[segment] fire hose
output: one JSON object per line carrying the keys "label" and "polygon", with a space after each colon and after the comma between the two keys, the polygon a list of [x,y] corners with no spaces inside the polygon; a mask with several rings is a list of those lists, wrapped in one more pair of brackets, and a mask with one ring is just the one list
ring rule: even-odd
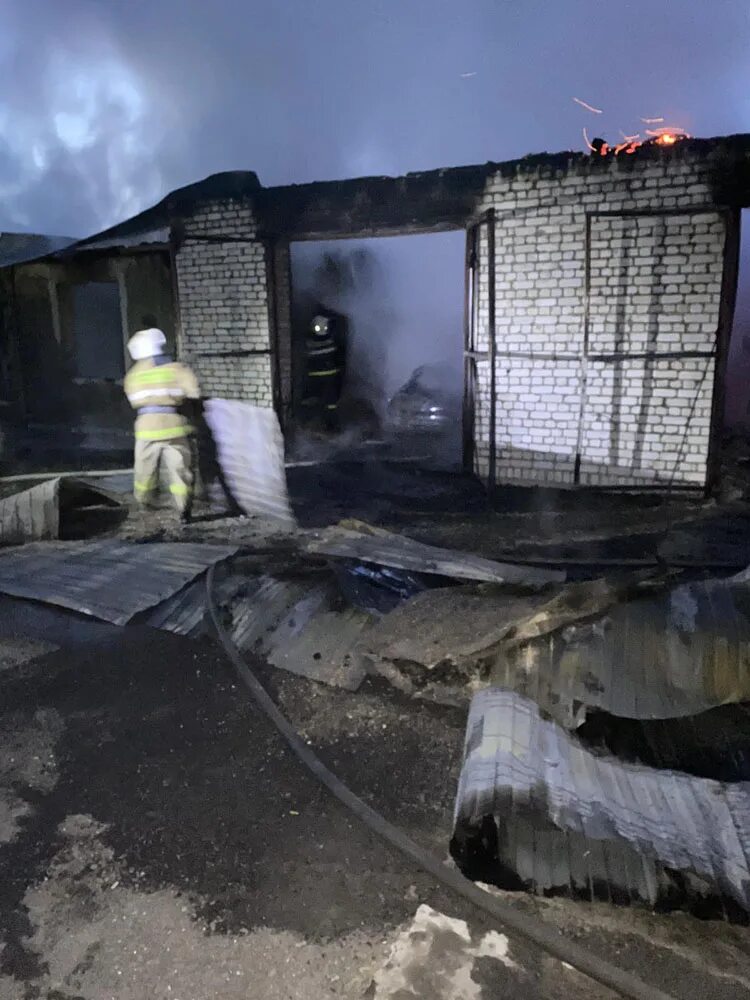
{"label": "fire hose", "polygon": [[234,669],[258,706],[272,723],[301,762],[332,794],[372,831],[394,847],[444,886],[452,890],[504,926],[554,957],[629,1000],[675,1000],[671,996],[597,956],[546,925],[540,920],[519,911],[479,887],[420,846],[356,795],[329,769],[306,743],[284,715],[242,657],[221,622],[213,597],[214,567],[210,567],[206,580],[207,604],[216,635]]}

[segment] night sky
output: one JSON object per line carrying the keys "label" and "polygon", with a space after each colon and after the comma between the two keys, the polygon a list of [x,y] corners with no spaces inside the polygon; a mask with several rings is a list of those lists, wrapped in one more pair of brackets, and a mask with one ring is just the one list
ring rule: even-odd
{"label": "night sky", "polygon": [[[406,171],[511,158],[533,152],[583,148],[582,127],[611,139],[644,128],[640,118],[661,116],[699,136],[750,131],[750,3],[739,0],[301,0],[0,0],[0,228],[79,236],[94,232],[155,202],[170,190],[222,169],[253,169],[265,185]],[[595,116],[572,101],[575,96],[605,111]]]}
{"label": "night sky", "polygon": [[[581,148],[584,124],[611,137],[640,129],[640,117],[662,116],[700,136],[750,131],[750,6],[746,0],[643,0],[610,3],[599,0],[362,0],[278,0],[274,3],[251,0],[0,0],[0,227],[84,236],[136,211],[176,187],[222,169],[253,169],[267,185],[507,159],[535,151]],[[571,101],[574,95],[606,111],[596,117]]]}

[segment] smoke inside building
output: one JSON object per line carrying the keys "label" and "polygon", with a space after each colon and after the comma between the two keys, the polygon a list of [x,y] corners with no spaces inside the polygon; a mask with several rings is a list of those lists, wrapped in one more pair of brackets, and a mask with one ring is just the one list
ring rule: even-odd
{"label": "smoke inside building", "polygon": [[[303,243],[292,244],[293,333],[295,349],[295,416],[298,423],[305,424],[304,352],[306,335],[313,316],[320,307],[342,316],[347,333],[346,370],[341,406],[341,428],[344,433],[367,435],[395,434],[393,398],[409,383],[435,400],[436,433],[439,428],[438,407],[459,414],[463,388],[464,232],[450,232],[419,236]],[[453,443],[458,450],[461,438],[454,420],[451,427]],[[440,441],[442,450],[444,434],[422,435]],[[443,457],[457,462],[458,453]]]}

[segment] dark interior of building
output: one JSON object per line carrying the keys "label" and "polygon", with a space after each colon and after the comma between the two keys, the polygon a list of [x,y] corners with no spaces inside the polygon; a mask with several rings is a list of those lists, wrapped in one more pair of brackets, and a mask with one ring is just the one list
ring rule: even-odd
{"label": "dark interior of building", "polygon": [[292,314],[294,357],[294,413],[296,425],[309,435],[315,431],[315,417],[305,399],[305,343],[315,311],[321,307],[342,316],[346,324],[346,368],[341,404],[340,434],[328,437],[331,448],[338,449],[368,440],[385,441],[395,453],[412,452],[447,469],[461,465],[460,413],[463,390],[464,255],[465,233],[458,231],[427,235],[292,244]]}

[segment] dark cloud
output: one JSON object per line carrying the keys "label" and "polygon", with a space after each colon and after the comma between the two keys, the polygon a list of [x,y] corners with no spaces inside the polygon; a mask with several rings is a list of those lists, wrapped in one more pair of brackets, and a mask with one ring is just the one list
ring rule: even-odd
{"label": "dark cloud", "polygon": [[[748,47],[750,32],[746,0],[632,2],[467,0],[462,5],[444,0],[384,0],[280,0],[275,5],[247,0],[128,0],[28,0],[3,13],[7,24],[0,46],[0,147],[16,166],[12,175],[0,164],[1,226],[90,232],[150,202],[169,189],[220,169],[254,168],[267,184],[371,172],[390,172],[510,157],[544,149],[578,148],[583,124],[630,131],[642,115],[665,114],[699,135],[750,129]],[[574,95],[606,109],[598,121],[571,101]]]}
{"label": "dark cloud", "polygon": [[[138,211],[171,189],[222,169],[255,169],[266,185],[512,158],[530,152],[582,147],[582,126],[611,138],[642,128],[641,117],[661,115],[701,136],[750,130],[750,10],[746,0],[619,0],[365,0],[85,0],[5,0],[0,37],[0,229],[24,229],[74,235],[90,233]],[[435,269],[449,269],[433,243],[432,271],[393,263],[384,244],[379,252],[393,273],[409,273],[410,309],[420,300],[420,322],[425,322],[419,275],[435,284]],[[745,243],[737,324],[750,336],[749,245]],[[750,358],[736,337],[731,365],[734,383],[747,382]],[[573,102],[574,95],[605,110],[597,117]],[[446,307],[426,325],[433,331],[453,309]],[[403,306],[400,321],[413,327],[415,314]]]}

